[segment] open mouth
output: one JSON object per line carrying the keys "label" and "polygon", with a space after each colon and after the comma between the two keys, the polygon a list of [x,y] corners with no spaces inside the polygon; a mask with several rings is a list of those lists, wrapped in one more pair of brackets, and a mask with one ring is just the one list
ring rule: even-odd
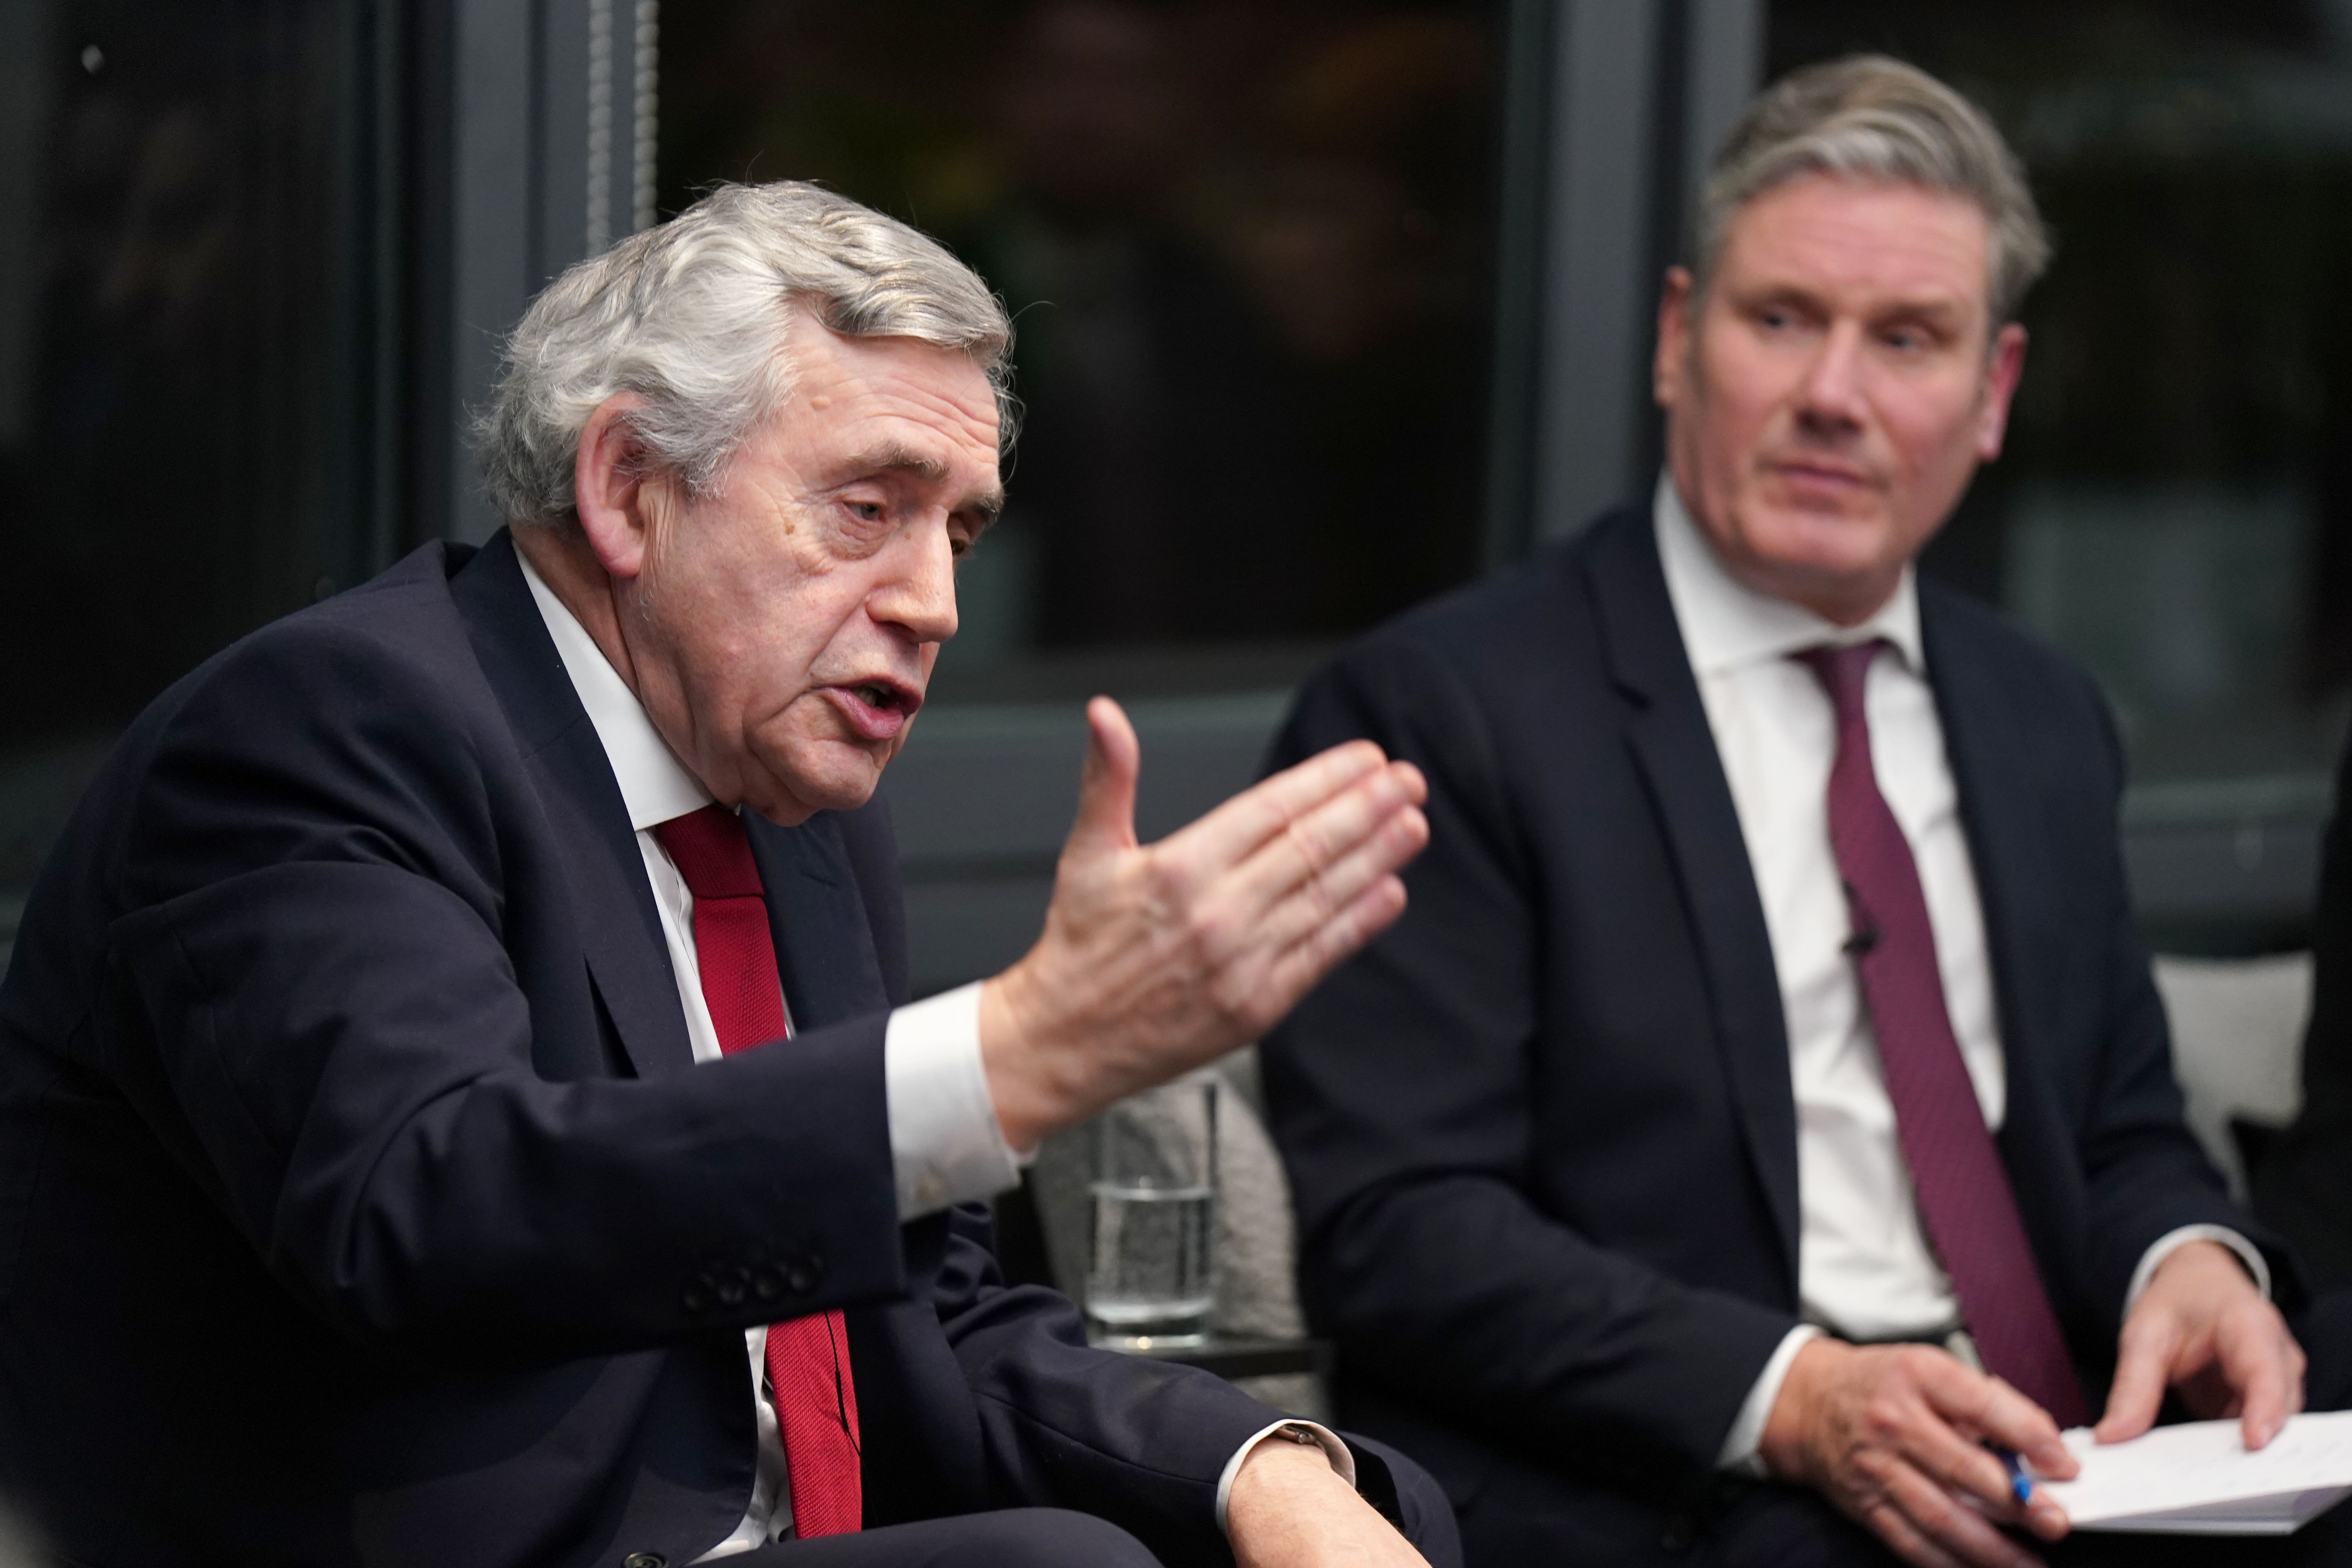
{"label": "open mouth", "polygon": [[844,683],[829,689],[835,701],[858,732],[868,740],[887,740],[897,735],[922,704],[922,699],[915,689],[887,679]]}

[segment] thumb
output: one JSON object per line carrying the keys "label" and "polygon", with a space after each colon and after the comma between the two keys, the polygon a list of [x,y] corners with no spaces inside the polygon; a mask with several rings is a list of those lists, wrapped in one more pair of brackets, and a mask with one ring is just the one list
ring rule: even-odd
{"label": "thumb", "polygon": [[1134,824],[1137,783],[1139,773],[1139,744],[1130,721],[1116,701],[1098,695],[1088,703],[1089,746],[1082,774],[1080,797],[1076,819],[1066,847],[1066,854],[1104,854],[1135,847],[1138,842]]}

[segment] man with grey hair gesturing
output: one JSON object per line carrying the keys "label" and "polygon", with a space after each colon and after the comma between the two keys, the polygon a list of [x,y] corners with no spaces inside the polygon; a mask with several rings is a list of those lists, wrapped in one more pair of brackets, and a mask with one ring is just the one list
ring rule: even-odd
{"label": "man with grey hair gesturing", "polygon": [[1068,1301],[997,1278],[982,1207],[1044,1135],[1254,1037],[1403,906],[1396,872],[1425,842],[1418,773],[1361,742],[1332,749],[1148,847],[1132,829],[1139,747],[1118,708],[1097,700],[1079,809],[1038,943],[1003,975],[907,1006],[905,939],[877,777],[908,737],[939,647],[957,629],[953,567],[999,509],[1008,322],[981,280],[922,235],[826,192],[783,184],[727,188],[557,279],[519,326],[484,437],[490,490],[513,525],[480,550],[435,544],[365,586],[266,627],[181,680],[138,721],[95,782],[27,908],[0,1005],[0,1482],[75,1563],[659,1567],[722,1559],[817,1564],[1419,1563],[1454,1556],[1445,1502],[1401,1456],[1279,1416],[1208,1373],[1089,1349]]}
{"label": "man with grey hair gesturing", "polygon": [[2054,1477],[2074,1473],[2060,1429],[2094,1419],[2109,1440],[2145,1430],[2167,1391],[2263,1444],[2304,1401],[2304,1354],[2278,1309],[2302,1306],[2292,1264],[2232,1204],[2181,1121],[2161,1009],[2132,921],[2117,850],[2118,747],[2096,692],[2077,669],[1912,569],[1980,463],[1997,456],[2026,340],[2014,314],[2047,249],[2021,172],[1985,116],[1942,83],[1891,59],[1861,58],[1797,72],[1753,103],[1716,162],[1685,268],[1666,278],[1654,372],[1668,458],[1654,495],[1505,577],[1376,632],[1307,689],[1276,758],[1368,737],[1427,773],[1433,846],[1406,873],[1412,909],[1307,1001],[1263,1048],[1268,1095],[1299,1202],[1307,1310],[1339,1342],[1342,1415],[1411,1447],[1456,1498],[1469,1561],[2025,1563],[2068,1530],[2052,1499],[2019,1495],[1997,1447]]}

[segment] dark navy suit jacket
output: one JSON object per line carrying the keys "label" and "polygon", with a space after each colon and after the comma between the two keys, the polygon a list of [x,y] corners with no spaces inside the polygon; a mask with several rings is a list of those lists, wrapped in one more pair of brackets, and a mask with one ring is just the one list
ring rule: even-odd
{"label": "dark navy suit jacket", "polygon": [[[1402,921],[1334,974],[1264,1047],[1266,1093],[1300,1206],[1304,1292],[1312,1321],[1337,1337],[1347,1418],[1408,1448],[1467,1503],[1505,1451],[1592,1485],[1667,1501],[1704,1478],[1754,1380],[1798,1317],[1798,1141],[1781,997],[1741,829],[1668,598],[1647,511],[1623,511],[1511,574],[1420,610],[1362,641],[1307,688],[1276,748],[1276,765],[1353,736],[1369,736],[1430,775],[1431,847],[1405,872],[1411,904]],[[2163,1014],[2131,916],[2117,845],[2120,754],[2101,702],[2084,676],[1976,605],[1922,582],[1924,643],[1988,927],[2009,1089],[2000,1144],[2033,1247],[2095,1402],[2102,1395],[2127,1284],[2145,1248],[2176,1226],[2210,1221],[2255,1237],[2181,1121]],[[2285,1258],[2271,1262],[2290,1305],[2297,1289]]]}
{"label": "dark navy suit jacket", "polygon": [[684,1564],[736,1527],[751,1492],[755,1438],[743,1328],[827,1308],[846,1308],[862,1421],[869,1525],[1024,1503],[1106,1515],[1170,1558],[1224,1558],[1213,1498],[1221,1468],[1270,1413],[1209,1375],[1090,1351],[1066,1300],[1000,1284],[976,1207],[898,1224],[887,1125],[882,1049],[887,1007],[905,997],[905,944],[889,826],[880,805],[783,829],[751,821],[797,1037],[695,1066],[643,866],[611,771],[503,537],[481,551],[433,545],[373,584],[264,628],[174,686],[137,721],[96,781],[31,897],[0,1004],[0,1485],[73,1560],[94,1563],[610,1564],[642,1551]]}

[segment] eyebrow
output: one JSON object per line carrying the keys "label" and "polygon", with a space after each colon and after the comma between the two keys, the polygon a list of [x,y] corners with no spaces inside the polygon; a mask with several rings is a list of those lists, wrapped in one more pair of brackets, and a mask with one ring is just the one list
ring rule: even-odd
{"label": "eyebrow", "polygon": [[1918,296],[1893,300],[1880,310],[1876,314],[1952,319],[1965,319],[1969,312],[1969,304],[1966,300],[1948,295],[1938,296]]}
{"label": "eyebrow", "polygon": [[[1963,320],[1969,311],[1967,300],[1947,294],[1923,294],[1882,300],[1867,313],[1874,318],[1906,317]],[[1737,298],[1749,306],[1779,304],[1820,309],[1827,308],[1825,297],[1818,291],[1800,285],[1780,282],[1739,294]]]}
{"label": "eyebrow", "polygon": [[[852,458],[845,467],[859,475],[885,472],[905,473],[929,484],[942,484],[950,477],[948,466],[937,458],[895,441],[873,447]],[[983,526],[995,521],[1003,510],[1004,494],[1001,485],[965,497],[953,510],[978,512]]]}

